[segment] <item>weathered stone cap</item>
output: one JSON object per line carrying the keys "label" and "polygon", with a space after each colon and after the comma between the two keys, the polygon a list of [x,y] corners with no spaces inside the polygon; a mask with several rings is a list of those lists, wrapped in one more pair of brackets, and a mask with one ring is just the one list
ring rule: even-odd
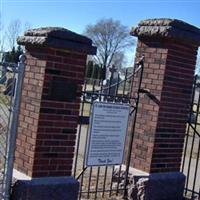
{"label": "weathered stone cap", "polygon": [[76,33],[64,28],[56,27],[41,27],[43,28],[31,29],[29,30],[24,33],[24,36],[21,36],[17,38],[17,43],[21,45],[36,46],[48,47],[52,47],[66,49],[73,49],[79,51],[83,51],[89,54],[96,54],[96,47],[92,46],[92,40],[82,35]]}
{"label": "weathered stone cap", "polygon": [[200,29],[183,21],[175,19],[163,18],[159,18],[155,19],[150,19],[144,20],[139,23],[137,27],[133,27],[130,34],[139,38],[145,38],[149,37],[156,38],[169,38],[177,40],[186,41],[199,45],[200,45]]}

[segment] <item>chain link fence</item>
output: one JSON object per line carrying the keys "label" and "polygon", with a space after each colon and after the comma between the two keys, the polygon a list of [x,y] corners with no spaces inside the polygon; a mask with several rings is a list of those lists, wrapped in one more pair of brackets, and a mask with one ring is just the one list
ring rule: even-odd
{"label": "chain link fence", "polygon": [[21,93],[22,84],[24,72],[24,65],[25,57],[22,55],[18,64],[4,62],[0,62],[0,199],[5,200],[9,199],[10,195],[11,188],[12,182],[12,176],[14,156],[16,139],[19,110]]}

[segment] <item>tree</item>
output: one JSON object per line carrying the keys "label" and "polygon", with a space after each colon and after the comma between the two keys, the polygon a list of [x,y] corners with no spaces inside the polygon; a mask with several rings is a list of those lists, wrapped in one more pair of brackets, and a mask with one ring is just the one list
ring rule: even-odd
{"label": "tree", "polygon": [[196,68],[195,72],[196,74],[200,75],[200,49],[199,47],[198,54],[196,64]]}
{"label": "tree", "polygon": [[124,53],[119,51],[118,53],[117,51],[113,57],[113,59],[112,63],[115,67],[115,68],[119,70],[120,69],[122,69],[125,64],[125,57]]}
{"label": "tree", "polygon": [[22,53],[23,55],[23,51],[21,47],[21,46],[18,45],[16,50],[14,46],[12,49],[12,51],[7,52],[5,57],[5,61],[7,62],[18,63],[19,61],[19,57]]}
{"label": "tree", "polygon": [[99,66],[98,71],[98,75],[97,79],[101,80],[102,78],[102,66]]}
{"label": "tree", "polygon": [[97,79],[98,78],[98,74],[99,66],[98,64],[94,64],[93,67],[92,75],[91,78],[93,79]]}
{"label": "tree", "polygon": [[11,21],[7,28],[6,34],[7,38],[8,45],[11,50],[16,46],[16,40],[19,35],[21,31],[21,21],[19,20],[14,20],[12,21]]}
{"label": "tree", "polygon": [[29,22],[25,22],[23,26],[23,30],[24,32],[31,28],[31,24]]}
{"label": "tree", "polygon": [[113,63],[119,54],[124,55],[124,52],[127,47],[129,47],[134,44],[133,39],[130,37],[128,28],[120,23],[120,21],[116,21],[112,19],[101,19],[94,25],[89,25],[87,26],[85,31],[85,35],[91,38],[93,42],[94,45],[97,46],[97,54],[95,57],[95,62],[100,65],[103,65],[103,77],[101,78],[105,79],[107,67],[108,69]]}
{"label": "tree", "polygon": [[4,26],[3,27],[1,12],[0,14],[0,51],[3,52],[4,48],[4,42],[5,36],[3,32]]}
{"label": "tree", "polygon": [[93,69],[93,61],[89,60],[86,67],[86,76],[87,78],[91,78]]}

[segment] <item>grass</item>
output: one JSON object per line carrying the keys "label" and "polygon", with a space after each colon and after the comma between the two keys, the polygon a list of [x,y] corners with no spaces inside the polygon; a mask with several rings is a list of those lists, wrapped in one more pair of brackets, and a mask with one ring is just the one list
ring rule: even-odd
{"label": "grass", "polygon": [[10,97],[9,97],[5,95],[1,92],[0,93],[0,104],[7,105],[11,104],[10,103]]}

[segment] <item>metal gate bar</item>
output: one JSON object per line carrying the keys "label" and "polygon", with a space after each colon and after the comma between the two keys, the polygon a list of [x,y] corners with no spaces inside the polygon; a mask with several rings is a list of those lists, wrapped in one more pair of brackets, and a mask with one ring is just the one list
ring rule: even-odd
{"label": "metal gate bar", "polygon": [[[109,85],[105,87],[102,80],[99,86],[94,79],[91,86],[88,89],[87,81],[85,82],[82,94],[82,100],[80,112],[80,122],[77,133],[76,152],[74,163],[74,175],[80,182],[80,186],[79,199],[85,198],[90,199],[98,199],[98,197],[107,198],[111,197],[112,195],[127,194],[128,177],[129,164],[125,170],[126,175],[125,180],[125,186],[121,187],[120,183],[122,179],[122,166],[118,165],[98,167],[91,167],[85,168],[84,161],[86,153],[86,142],[88,135],[88,129],[89,117],[91,110],[91,106],[95,100],[101,101],[116,102],[121,102],[130,104],[132,106],[132,110],[131,114],[135,113],[137,104],[139,103],[139,95],[143,70],[143,57],[138,64],[137,62],[137,69],[135,68],[134,74],[128,75],[128,71],[126,71],[124,80],[121,81],[119,75],[116,82],[112,84],[112,77],[109,82]],[[129,92],[132,90],[133,84],[131,83],[135,75],[137,75],[138,82],[138,88],[136,88],[136,98]],[[125,163],[130,164],[130,156],[131,150],[129,150],[128,154],[126,154]],[[132,143],[130,141],[129,148],[132,148]],[[116,175],[116,168],[119,168]],[[134,137],[132,134],[130,139]],[[140,75],[137,73],[140,72]],[[133,127],[134,130],[134,124]]]}
{"label": "metal gate bar", "polygon": [[182,165],[181,171],[186,175],[185,196],[191,199],[191,200],[195,200],[200,198],[200,169],[199,165],[200,155],[200,119],[199,115],[200,111],[200,90],[198,82],[198,76],[195,76],[193,85],[192,100],[191,104],[190,111],[189,119],[186,132],[184,149]]}
{"label": "metal gate bar", "polygon": [[140,61],[138,63],[139,66],[141,66],[141,71],[140,71],[138,87],[136,94],[137,95],[135,105],[136,103],[135,107],[133,120],[133,124],[132,125],[130,135],[131,133],[130,139],[129,137],[130,141],[128,147],[128,152],[127,161],[125,177],[124,192],[124,198],[127,197],[127,192],[128,178],[129,170],[131,159],[132,148],[134,136],[134,132],[137,118],[137,114],[139,102],[142,82],[144,66],[144,57],[142,57]]}

